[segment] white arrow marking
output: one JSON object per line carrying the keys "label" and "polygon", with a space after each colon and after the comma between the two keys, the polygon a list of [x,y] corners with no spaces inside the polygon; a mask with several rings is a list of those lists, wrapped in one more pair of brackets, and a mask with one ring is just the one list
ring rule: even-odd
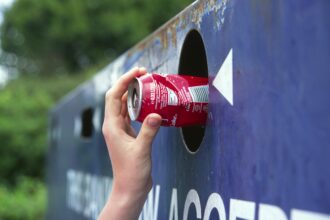
{"label": "white arrow marking", "polygon": [[213,84],[218,91],[223,95],[232,106],[234,105],[233,100],[233,62],[232,49],[231,49],[217,74],[213,82]]}

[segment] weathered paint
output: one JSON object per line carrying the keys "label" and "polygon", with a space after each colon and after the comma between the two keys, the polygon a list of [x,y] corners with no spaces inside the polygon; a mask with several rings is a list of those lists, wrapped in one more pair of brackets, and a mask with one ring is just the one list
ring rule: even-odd
{"label": "weathered paint", "polygon": [[[48,174],[49,196],[47,219],[94,219],[103,205],[107,187],[111,189],[112,177],[111,166],[101,131],[105,93],[120,75],[134,66],[144,66],[150,71],[177,74],[179,66],[179,60],[185,37],[193,28],[201,34],[205,47],[210,86],[210,98],[209,119],[206,126],[204,139],[198,151],[194,153],[189,152],[182,140],[179,128],[161,128],[153,146],[153,173],[154,187],[139,219],[215,219],[306,220],[329,220],[330,210],[330,98],[330,76],[329,72],[330,50],[330,0],[281,0],[277,1],[265,0],[208,0],[195,2],[126,53],[106,67],[91,80],[82,85],[59,102],[50,115],[50,144],[48,162]],[[93,121],[95,133],[89,138],[80,138],[81,113],[90,107],[94,109]],[[232,87],[223,92],[223,79],[218,73],[232,78]],[[219,71],[232,50],[232,66],[226,65],[225,72]],[[140,123],[133,123],[134,128],[139,129]]]}

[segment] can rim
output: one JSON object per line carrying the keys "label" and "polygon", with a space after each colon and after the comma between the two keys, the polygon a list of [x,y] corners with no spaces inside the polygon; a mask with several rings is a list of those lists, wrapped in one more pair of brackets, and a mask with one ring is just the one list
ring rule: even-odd
{"label": "can rim", "polygon": [[[142,81],[137,78],[135,78],[131,83],[129,86],[128,90],[128,94],[127,101],[128,112],[130,119],[134,121],[137,120],[141,110],[142,100]],[[137,106],[133,106],[134,92],[134,90],[138,92],[137,94],[139,99],[138,100]]]}

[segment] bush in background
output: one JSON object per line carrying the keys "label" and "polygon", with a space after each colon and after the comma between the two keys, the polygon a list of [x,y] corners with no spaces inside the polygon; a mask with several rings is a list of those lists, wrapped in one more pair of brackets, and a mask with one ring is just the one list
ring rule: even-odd
{"label": "bush in background", "polygon": [[87,77],[83,75],[74,77],[62,76],[45,78],[29,76],[23,76],[11,82],[5,89],[0,92],[0,138],[1,142],[0,153],[0,183],[10,185],[15,185],[17,181],[17,177],[24,176],[28,176],[36,178],[43,178],[44,174],[45,154],[47,142],[47,129],[48,111],[58,99],[72,89]]}
{"label": "bush in background", "polygon": [[46,78],[24,75],[10,82],[5,89],[0,90],[0,192],[0,220],[33,219],[42,219],[45,213],[46,201],[46,187],[44,182],[45,162],[45,156],[47,149],[47,134],[48,112],[58,99],[91,76],[96,70],[92,69],[84,74],[73,76],[60,75]]}
{"label": "bush in background", "polygon": [[191,0],[69,0],[62,1],[55,0],[16,0],[11,8],[5,12],[0,34],[0,39],[3,51],[14,54],[16,58],[0,59],[0,63],[5,63],[14,60],[18,68],[24,72],[31,72],[49,75],[64,71],[74,73],[88,66],[93,66],[101,60],[111,60],[149,34],[193,1]]}
{"label": "bush in background", "polygon": [[25,177],[21,177],[15,189],[9,189],[3,185],[0,185],[0,220],[35,220],[44,219],[46,207],[46,190],[45,185],[41,181],[30,178]]}

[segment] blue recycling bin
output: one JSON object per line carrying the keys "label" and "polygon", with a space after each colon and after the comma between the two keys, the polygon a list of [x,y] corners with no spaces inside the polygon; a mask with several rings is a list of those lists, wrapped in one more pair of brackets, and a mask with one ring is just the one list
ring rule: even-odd
{"label": "blue recycling bin", "polygon": [[[88,81],[62,99],[49,114],[49,143],[47,179],[49,191],[47,219],[96,219],[108,196],[112,185],[112,171],[101,129],[103,120],[105,93],[121,75],[134,66],[145,66],[149,72],[203,76],[209,78],[209,107],[208,120],[205,126],[181,128],[162,127],[153,144],[153,188],[140,215],[140,220],[216,219],[225,220],[330,220],[330,8],[330,0],[301,1],[289,0],[283,1],[259,0],[205,0],[195,2],[141,42],[116,59]],[[141,123],[132,122],[138,131]]]}

